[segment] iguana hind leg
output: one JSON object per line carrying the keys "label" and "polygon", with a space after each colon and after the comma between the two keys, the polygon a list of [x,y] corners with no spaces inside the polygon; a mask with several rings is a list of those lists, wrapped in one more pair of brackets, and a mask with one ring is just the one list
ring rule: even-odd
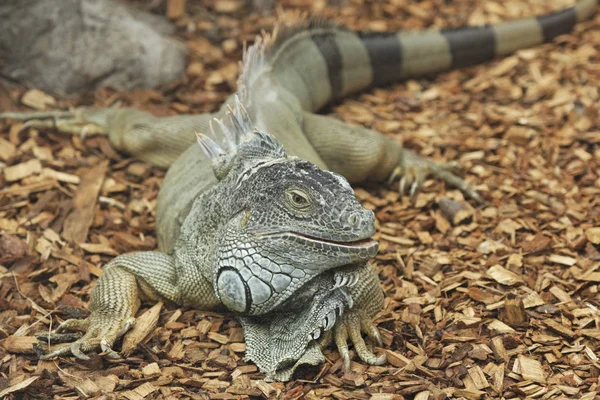
{"label": "iguana hind leg", "polygon": [[106,135],[114,147],[118,150],[132,155],[138,159],[162,167],[167,167],[196,140],[195,132],[203,133],[208,132],[210,120],[218,114],[180,115],[169,117],[158,118],[146,112],[133,109],[101,108],[81,108],[71,111],[67,111],[19,113],[12,112],[0,114],[0,119],[14,119],[26,122],[24,126],[40,129],[56,129],[61,132],[80,136],[95,135]]}
{"label": "iguana hind leg", "polygon": [[303,117],[303,128],[305,133],[313,146],[330,169],[344,176],[352,183],[357,183],[370,179],[379,181],[392,180],[402,175],[399,187],[401,194],[410,194],[412,198],[418,193],[427,176],[431,175],[458,188],[467,196],[480,203],[483,201],[477,192],[473,189],[461,178],[452,173],[453,164],[446,164],[433,162],[401,147],[398,143],[378,132],[361,127],[350,125],[334,118],[306,112]]}

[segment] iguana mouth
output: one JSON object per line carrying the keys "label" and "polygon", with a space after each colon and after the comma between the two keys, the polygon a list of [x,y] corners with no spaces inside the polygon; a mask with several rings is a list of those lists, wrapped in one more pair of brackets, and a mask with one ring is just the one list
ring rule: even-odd
{"label": "iguana mouth", "polygon": [[284,231],[282,232],[269,232],[261,233],[260,236],[267,237],[285,237],[285,236],[298,238],[303,241],[315,243],[319,243],[342,248],[349,248],[355,250],[361,250],[366,249],[371,250],[375,249],[376,252],[379,243],[371,238],[367,238],[350,241],[337,241],[333,240],[292,231]]}
{"label": "iguana mouth", "polygon": [[379,244],[371,238],[362,239],[354,241],[336,241],[319,237],[303,234],[296,232],[286,232],[286,234],[297,236],[313,241],[327,243],[339,246],[354,247],[361,247],[368,248]]}

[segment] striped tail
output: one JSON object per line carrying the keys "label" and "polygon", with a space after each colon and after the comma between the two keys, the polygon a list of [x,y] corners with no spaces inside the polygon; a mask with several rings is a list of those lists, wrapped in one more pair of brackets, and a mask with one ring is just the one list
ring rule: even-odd
{"label": "striped tail", "polygon": [[283,46],[291,50],[277,54],[278,62],[272,65],[275,75],[280,75],[278,81],[298,97],[304,109],[315,111],[330,102],[355,92],[375,86],[380,86],[405,79],[426,76],[446,70],[470,66],[513,53],[519,49],[535,46],[571,31],[577,23],[591,17],[596,10],[598,0],[581,0],[573,7],[547,15],[491,25],[421,32],[396,32],[359,33],[333,28],[312,28],[302,36],[302,40],[290,40],[289,36],[284,44],[296,43],[292,46]]}
{"label": "striped tail", "polygon": [[541,17],[535,17],[492,25],[442,30],[438,32],[387,34],[358,34],[367,51],[369,62],[372,67],[372,85],[381,85],[402,79],[427,75],[445,70],[466,67],[489,61],[495,57],[508,55],[519,49],[535,46],[571,31],[576,23],[588,18],[593,14],[598,0],[583,0],[573,7]]}

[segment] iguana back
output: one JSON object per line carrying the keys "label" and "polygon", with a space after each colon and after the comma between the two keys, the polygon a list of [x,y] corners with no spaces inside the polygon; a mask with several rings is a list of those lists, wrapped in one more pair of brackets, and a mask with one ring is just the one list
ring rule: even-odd
{"label": "iguana back", "polygon": [[[429,76],[446,70],[474,65],[548,41],[571,30],[575,24],[588,18],[595,12],[598,0],[582,0],[572,7],[545,16],[529,18],[492,25],[421,32],[353,32],[321,19],[311,19],[289,27],[283,27],[272,37],[260,38],[245,54],[237,91],[258,128],[271,133],[281,142],[289,153],[339,173],[352,182],[359,182],[369,178],[386,179],[398,164],[394,152],[398,152],[398,145],[371,131],[348,131],[348,127],[312,114],[332,102],[365,89],[411,78]],[[177,237],[180,225],[197,195],[215,182],[208,162],[197,146],[191,146],[171,166],[162,187],[158,202],[157,221],[160,248],[168,252]],[[219,113],[195,118],[193,127],[173,127],[178,121],[171,121],[167,130],[208,132],[208,123],[212,117],[224,115],[224,106]],[[193,143],[193,136],[188,134],[185,140]]]}
{"label": "iguana back", "polygon": [[270,73],[278,83],[296,97],[305,111],[316,112],[329,103],[370,87],[380,86],[410,78],[429,76],[445,70],[467,67],[510,54],[517,50],[547,42],[562,34],[570,32],[577,23],[590,17],[595,12],[597,0],[582,0],[572,7],[544,16],[534,17],[491,25],[420,32],[352,32],[322,20],[310,20],[290,28],[283,28],[277,35],[266,56]]}

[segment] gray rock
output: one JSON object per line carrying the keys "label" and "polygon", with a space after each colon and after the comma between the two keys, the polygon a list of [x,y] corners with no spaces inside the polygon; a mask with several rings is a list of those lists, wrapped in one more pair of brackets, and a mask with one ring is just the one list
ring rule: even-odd
{"label": "gray rock", "polygon": [[1,0],[0,5],[0,77],[58,95],[84,91],[107,86],[122,90],[152,87],[175,80],[182,75],[185,69],[187,50],[183,44],[168,36],[174,29],[166,19],[112,0]]}

